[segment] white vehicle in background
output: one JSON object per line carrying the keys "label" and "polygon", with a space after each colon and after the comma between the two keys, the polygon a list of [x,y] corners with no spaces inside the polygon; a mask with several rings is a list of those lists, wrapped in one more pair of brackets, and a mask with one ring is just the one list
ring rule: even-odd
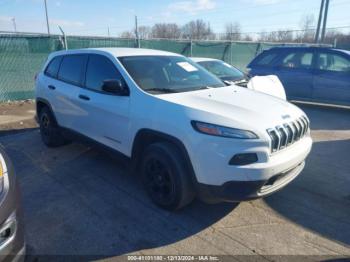
{"label": "white vehicle in background", "polygon": [[236,85],[249,88],[250,89],[264,93],[286,100],[286,96],[284,88],[278,77],[274,75],[264,76],[258,76],[250,78],[245,74],[237,68],[221,60],[209,58],[205,58],[191,57],[190,59],[195,62],[204,67],[204,68],[218,77],[227,85]]}
{"label": "white vehicle in background", "polygon": [[294,105],[274,97],[237,86],[227,86],[218,78],[186,57],[174,53],[145,49],[123,48],[104,48],[61,51],[51,54],[36,80],[36,106],[42,140],[47,146],[54,147],[67,143],[67,138],[82,136],[114,150],[129,158],[141,178],[150,197],[160,207],[172,210],[180,208],[191,202],[196,195],[207,201],[242,201],[266,196],[282,188],[298,176],[304,167],[305,159],[311,150],[312,142],[309,129],[309,121],[304,112]]}

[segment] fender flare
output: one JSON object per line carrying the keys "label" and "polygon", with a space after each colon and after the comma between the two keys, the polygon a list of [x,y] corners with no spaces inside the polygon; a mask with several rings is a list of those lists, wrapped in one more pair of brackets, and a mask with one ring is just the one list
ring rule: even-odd
{"label": "fender flare", "polygon": [[36,97],[36,119],[38,123],[39,121],[39,109],[38,104],[39,102],[44,104],[48,107],[52,114],[54,118],[54,122],[55,120],[56,124],[58,124],[57,120],[51,105],[49,101],[46,99],[38,97],[37,99]]}
{"label": "fender flare", "polygon": [[169,142],[175,145],[179,149],[183,156],[190,173],[193,184],[197,185],[198,183],[193,167],[192,163],[187,150],[185,146],[182,141],[178,138],[168,134],[154,130],[146,128],[138,130],[138,131],[134,138],[132,145],[131,159],[135,166],[137,166],[139,162],[142,151],[145,147],[144,141],[146,145],[156,141],[164,141]]}

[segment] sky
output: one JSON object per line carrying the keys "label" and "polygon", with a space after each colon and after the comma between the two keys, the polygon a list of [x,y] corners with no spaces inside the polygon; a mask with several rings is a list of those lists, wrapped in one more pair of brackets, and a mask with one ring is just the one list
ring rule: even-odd
{"label": "sky", "polygon": [[[313,15],[316,25],[321,0],[179,0],[100,0],[47,0],[51,33],[59,33],[58,26],[59,24],[67,34],[76,35],[96,35],[103,36],[108,35],[108,27],[111,36],[118,36],[122,31],[131,30],[134,26],[134,18],[137,14],[139,25],[151,26],[155,23],[177,23],[182,26],[187,22],[194,19],[203,19],[209,22],[214,31],[218,33],[224,32],[226,24],[230,22],[239,22],[242,28],[242,32],[251,32],[272,31],[280,29],[299,29],[302,16]],[[0,31],[14,31],[13,18],[15,19],[17,31],[22,32],[36,32],[43,33],[47,32],[45,16],[44,0],[0,0]],[[341,30],[349,32],[350,28],[350,0],[330,0],[330,6],[328,20],[328,27],[349,27]]]}

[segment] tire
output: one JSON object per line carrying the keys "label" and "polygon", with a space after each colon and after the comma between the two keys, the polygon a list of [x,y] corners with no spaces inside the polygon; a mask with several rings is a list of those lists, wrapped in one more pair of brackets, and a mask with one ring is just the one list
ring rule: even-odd
{"label": "tire", "polygon": [[193,201],[195,194],[194,188],[192,184],[190,171],[183,156],[178,148],[170,143],[162,142],[149,145],[143,154],[144,156],[141,162],[140,169],[144,186],[149,196],[155,204],[164,209],[173,211],[181,208]]}
{"label": "tire", "polygon": [[56,147],[64,145],[68,143],[68,142],[64,137],[61,132],[51,111],[48,107],[44,107],[40,110],[39,115],[39,122],[40,132],[42,140],[46,146],[51,147]]}

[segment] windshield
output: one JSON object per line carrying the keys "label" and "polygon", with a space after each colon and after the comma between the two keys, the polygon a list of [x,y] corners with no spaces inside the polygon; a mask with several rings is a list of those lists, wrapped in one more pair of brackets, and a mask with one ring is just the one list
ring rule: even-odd
{"label": "windshield", "polygon": [[244,73],[239,70],[236,68],[222,61],[202,61],[197,63],[202,66],[210,72],[212,73],[224,81],[236,81],[244,79],[245,77]]}
{"label": "windshield", "polygon": [[130,56],[128,57],[120,57],[119,59],[132,78],[144,91],[152,93],[167,93],[191,91],[210,88],[221,87],[225,86],[223,82],[218,78],[214,76],[198,65],[184,57],[176,56]]}

